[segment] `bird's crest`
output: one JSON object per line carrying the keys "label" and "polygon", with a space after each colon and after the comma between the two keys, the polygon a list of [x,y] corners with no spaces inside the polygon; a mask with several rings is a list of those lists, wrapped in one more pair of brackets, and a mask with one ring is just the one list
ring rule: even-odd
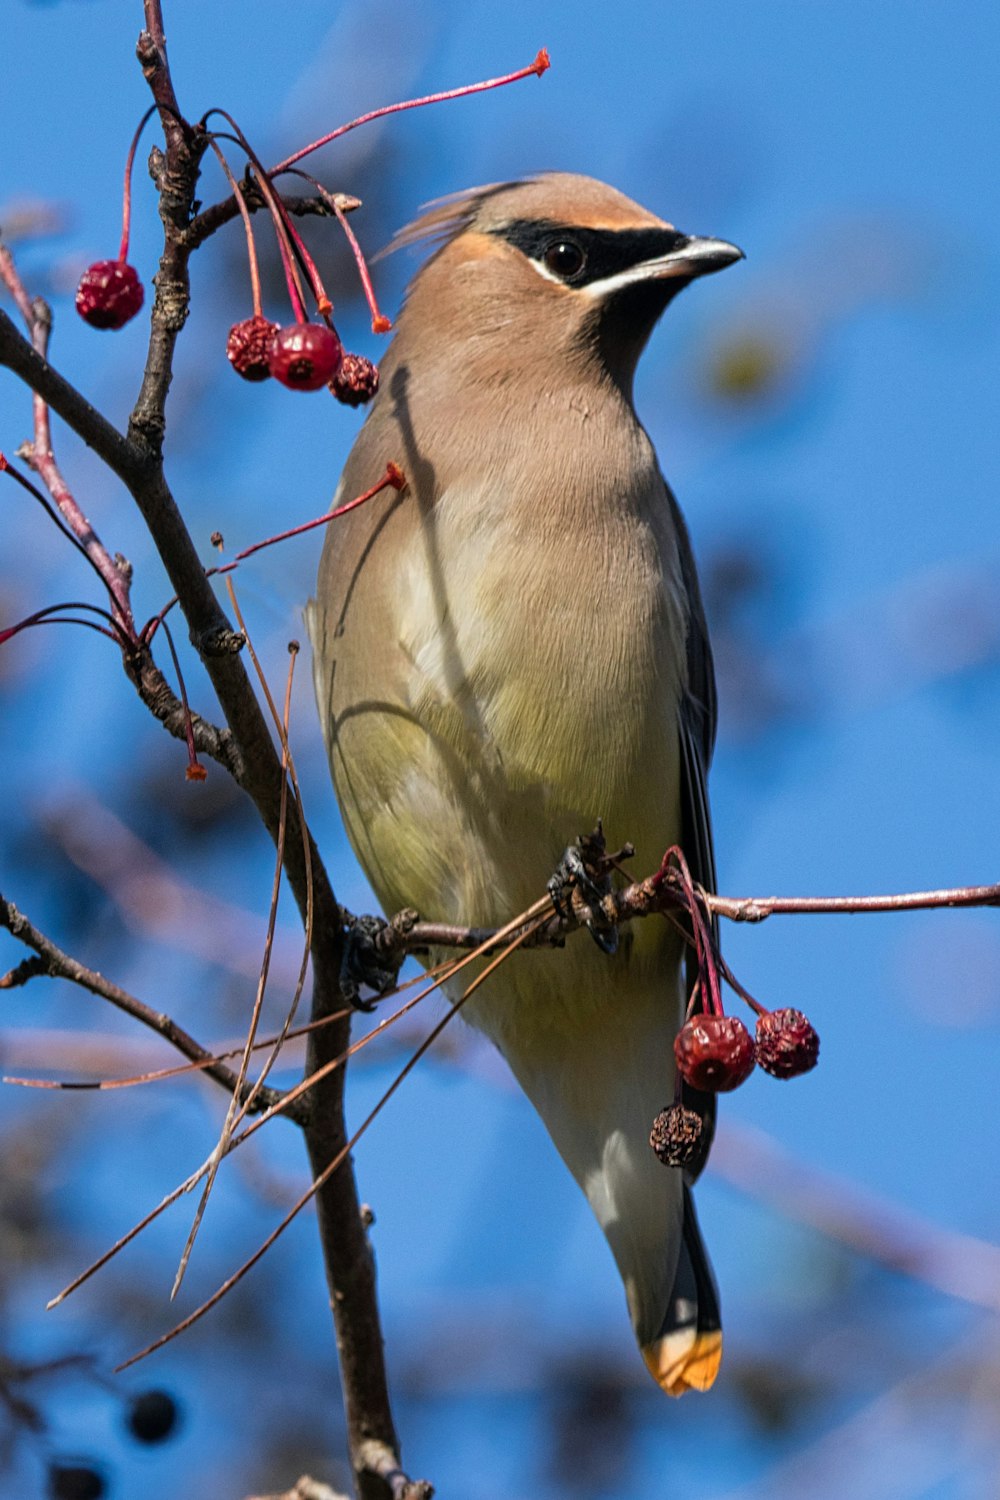
{"label": "bird's crest", "polygon": [[425,245],[435,252],[457,235],[465,231],[477,216],[483,204],[492,197],[521,185],[521,181],[513,180],[463,190],[431,201],[420,216],[398,231],[386,247],[379,252],[376,259],[380,259],[401,249]]}

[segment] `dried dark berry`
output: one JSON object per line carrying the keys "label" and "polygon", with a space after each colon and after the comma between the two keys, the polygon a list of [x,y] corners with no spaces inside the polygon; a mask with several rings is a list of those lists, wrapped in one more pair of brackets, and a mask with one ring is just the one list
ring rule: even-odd
{"label": "dried dark berry", "polygon": [[317,390],[330,382],[339,371],[343,356],[341,341],[334,331],[322,324],[298,323],[279,329],[272,338],[268,361],[271,374],[282,383],[293,389],[307,391]]}
{"label": "dried dark berry", "polygon": [[703,1125],[702,1119],[698,1113],[679,1103],[675,1103],[660,1111],[653,1123],[649,1139],[651,1148],[662,1163],[667,1166],[680,1168],[691,1165],[699,1156]]}
{"label": "dried dark berry", "polygon": [[674,1041],[675,1060],[682,1076],[691,1086],[706,1092],[730,1091],[743,1083],[753,1069],[755,1061],[754,1043],[742,1021],[735,1017],[706,1014],[693,1016],[681,1029]]}
{"label": "dried dark berry", "polygon": [[378,389],[379,377],[377,366],[365,357],[357,354],[345,353],[338,374],[331,383],[331,389],[335,397],[344,404],[354,407],[364,404],[372,398]]}
{"label": "dried dark berry", "polygon": [[764,1070],[778,1078],[790,1078],[811,1070],[818,1061],[820,1041],[818,1035],[806,1016],[797,1009],[787,1008],[761,1015],[756,1024],[756,1041],[757,1061]]}
{"label": "dried dark berry", "polygon": [[80,316],[94,328],[115,330],[122,327],[138,313],[144,302],[144,291],[136,269],[123,260],[108,260],[94,263],[83,273],[76,292],[75,305]]}
{"label": "dried dark berry", "polygon": [[107,1492],[105,1479],[97,1468],[89,1464],[54,1461],[50,1464],[48,1472],[48,1492],[51,1500],[101,1500]]}
{"label": "dried dark berry", "polygon": [[179,1418],[179,1411],[175,1399],[167,1392],[155,1389],[141,1393],[133,1398],[129,1404],[126,1415],[126,1423],[133,1436],[139,1441],[146,1444],[154,1444],[164,1441],[175,1432]]}
{"label": "dried dark berry", "polygon": [[256,382],[270,378],[269,358],[271,342],[279,326],[261,315],[255,315],[232,326],[228,335],[226,350],[228,359],[236,372],[246,380]]}

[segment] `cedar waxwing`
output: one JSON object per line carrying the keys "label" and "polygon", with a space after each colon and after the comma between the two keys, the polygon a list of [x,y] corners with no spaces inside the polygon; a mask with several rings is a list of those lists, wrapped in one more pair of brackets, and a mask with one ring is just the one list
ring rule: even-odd
{"label": "cedar waxwing", "polygon": [[[413,281],[380,372],[380,389],[346,464],[336,503],[370,488],[392,460],[404,470],[407,485],[352,512],[329,527],[309,618],[319,710],[347,835],[386,913],[413,906],[423,918],[480,927],[503,925],[540,897],[567,844],[602,820],[611,847],[632,840],[643,870],[655,868],[668,845],[681,843],[697,882],[715,884],[705,782],[716,727],[713,669],[694,564],[684,523],[631,401],[634,368],[660,313],[690,280],[742,258],[728,242],[686,236],[606,185],[582,176],[555,174],[472,190],[436,206],[397,238],[404,245],[432,239],[438,246]],[[717,1295],[682,1171],[661,1165],[647,1143],[653,1118],[673,1093],[673,1040],[686,1008],[685,943],[668,921],[636,921],[611,956],[580,934],[561,951],[529,950],[512,957],[471,999],[462,1013],[498,1046],[588,1199],[618,1263],[637,1340],[653,1377],[670,1395],[711,1386],[722,1355]]]}

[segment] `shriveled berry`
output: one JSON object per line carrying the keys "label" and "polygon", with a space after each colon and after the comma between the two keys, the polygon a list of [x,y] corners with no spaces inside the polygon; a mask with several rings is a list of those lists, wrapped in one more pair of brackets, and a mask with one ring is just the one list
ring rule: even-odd
{"label": "shriveled berry", "polygon": [[318,390],[332,380],[339,371],[343,356],[341,341],[334,331],[322,324],[298,323],[278,329],[271,340],[268,361],[271,374],[282,383],[293,389],[307,391]]}
{"label": "shriveled berry", "polygon": [[257,382],[270,378],[269,358],[271,342],[278,329],[277,325],[261,315],[255,315],[233,325],[229,332],[226,348],[227,356],[235,371],[246,380]]}
{"label": "shriveled berry", "polygon": [[667,1166],[681,1168],[692,1164],[699,1156],[703,1125],[700,1114],[679,1103],[675,1103],[660,1111],[654,1120],[649,1139],[651,1148],[662,1163]]}
{"label": "shriveled berry", "polygon": [[80,316],[94,328],[118,330],[138,313],[144,302],[144,291],[135,267],[122,260],[107,260],[94,263],[84,271],[76,292],[75,305]]}
{"label": "shriveled berry", "polygon": [[179,1417],[178,1405],[169,1393],[161,1390],[153,1389],[139,1394],[130,1401],[126,1415],[126,1423],[132,1435],[141,1443],[154,1444],[164,1441],[175,1431]]}
{"label": "shriveled berry", "polygon": [[48,1493],[52,1500],[102,1500],[107,1491],[105,1479],[98,1469],[89,1464],[53,1461],[48,1469]]}
{"label": "shriveled berry", "polygon": [[761,1015],[756,1024],[756,1041],[757,1061],[764,1070],[778,1078],[790,1078],[811,1070],[818,1061],[820,1041],[817,1033],[805,1015],[797,1009],[786,1008]]}
{"label": "shriveled berry", "polygon": [[682,1077],[693,1087],[706,1092],[730,1091],[743,1083],[753,1069],[755,1060],[754,1043],[742,1021],[735,1017],[707,1014],[693,1016],[679,1031],[674,1043],[675,1060]]}
{"label": "shriveled berry", "polygon": [[357,354],[345,353],[338,373],[331,383],[331,389],[335,397],[344,404],[354,407],[364,404],[372,398],[378,389],[379,375],[377,366],[365,357]]}

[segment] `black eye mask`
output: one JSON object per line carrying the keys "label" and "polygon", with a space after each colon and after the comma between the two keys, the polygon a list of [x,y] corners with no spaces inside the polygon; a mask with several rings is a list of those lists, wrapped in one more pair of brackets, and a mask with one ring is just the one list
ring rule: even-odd
{"label": "black eye mask", "polygon": [[584,256],[583,264],[575,273],[562,278],[568,286],[581,287],[621,273],[642,262],[662,257],[684,246],[690,237],[671,229],[633,229],[611,230],[562,225],[555,221],[533,220],[515,220],[490,232],[504,239],[530,259],[545,263],[546,252],[560,244],[578,245]]}

